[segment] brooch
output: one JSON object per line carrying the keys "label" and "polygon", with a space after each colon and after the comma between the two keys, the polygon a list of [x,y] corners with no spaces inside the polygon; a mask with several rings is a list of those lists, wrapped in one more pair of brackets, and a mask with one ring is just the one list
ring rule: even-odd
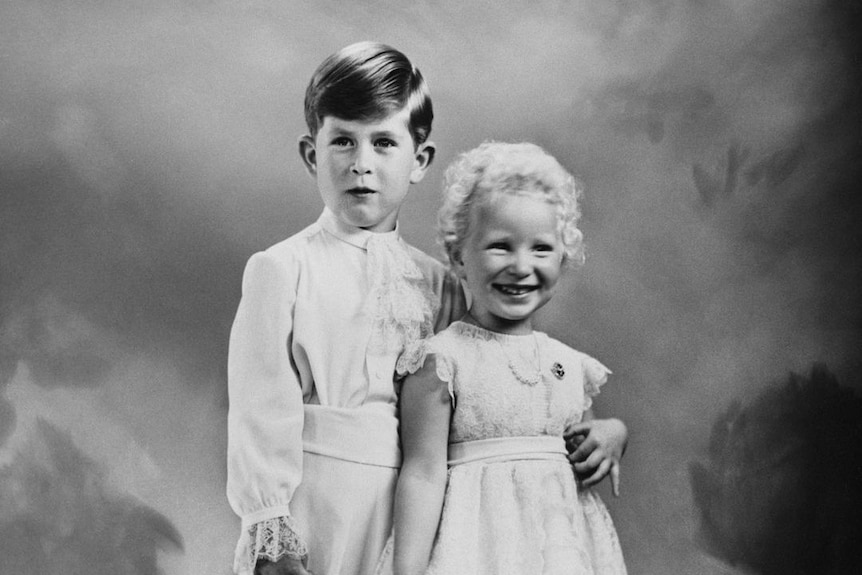
{"label": "brooch", "polygon": [[556,378],[561,380],[565,376],[565,372],[563,366],[559,362],[555,362],[551,368],[551,372]]}

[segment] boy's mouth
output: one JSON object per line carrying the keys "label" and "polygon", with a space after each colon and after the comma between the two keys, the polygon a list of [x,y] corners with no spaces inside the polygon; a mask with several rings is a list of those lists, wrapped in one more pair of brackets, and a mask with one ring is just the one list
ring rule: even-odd
{"label": "boy's mouth", "polygon": [[356,187],[346,190],[348,194],[356,196],[364,196],[376,193],[376,191],[372,189],[364,187]]}
{"label": "boy's mouth", "polygon": [[493,284],[493,287],[497,290],[506,295],[517,296],[523,295],[538,289],[538,286],[530,285],[517,285],[497,284]]}

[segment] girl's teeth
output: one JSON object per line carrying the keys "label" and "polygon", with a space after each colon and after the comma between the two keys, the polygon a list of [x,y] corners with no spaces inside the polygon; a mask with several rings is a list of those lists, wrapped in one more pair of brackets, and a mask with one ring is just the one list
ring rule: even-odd
{"label": "girl's teeth", "polygon": [[516,288],[505,286],[499,286],[499,289],[503,292],[510,295],[521,295],[529,291],[529,287],[522,287]]}

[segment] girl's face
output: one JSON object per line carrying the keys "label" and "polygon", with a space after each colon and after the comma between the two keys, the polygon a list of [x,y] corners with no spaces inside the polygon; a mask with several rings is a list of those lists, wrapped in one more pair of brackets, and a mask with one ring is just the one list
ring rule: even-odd
{"label": "girl's face", "polygon": [[550,300],[560,276],[564,250],[559,232],[555,206],[541,198],[533,195],[516,195],[497,193],[474,207],[471,214],[470,232],[456,261],[456,269],[472,294],[471,316],[487,329],[508,334],[526,334],[532,331],[532,314]]}

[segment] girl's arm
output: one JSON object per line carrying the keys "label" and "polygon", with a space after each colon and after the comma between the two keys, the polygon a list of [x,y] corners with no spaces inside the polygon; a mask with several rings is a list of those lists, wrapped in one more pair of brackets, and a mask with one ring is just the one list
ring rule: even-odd
{"label": "girl's arm", "polygon": [[447,385],[437,377],[435,356],[429,354],[423,367],[404,381],[400,398],[400,418],[403,461],[396,492],[394,516],[394,575],[416,575],[424,573],[428,563],[442,508],[447,478],[447,445],[451,408]]}
{"label": "girl's arm", "polygon": [[585,412],[581,422],[569,426],[565,432],[567,442],[577,447],[568,457],[574,464],[575,471],[581,476],[591,473],[582,483],[587,487],[599,482],[609,474],[611,478],[613,494],[619,496],[620,470],[620,461],[627,445],[628,431],[624,423],[618,419],[595,419],[593,413],[590,409]]}

